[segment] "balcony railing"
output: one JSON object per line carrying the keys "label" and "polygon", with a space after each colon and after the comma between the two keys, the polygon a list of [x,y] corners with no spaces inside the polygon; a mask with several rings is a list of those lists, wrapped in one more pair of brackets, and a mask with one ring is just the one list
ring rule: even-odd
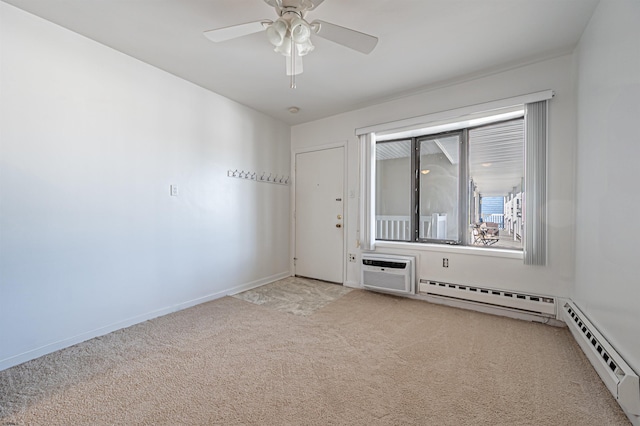
{"label": "balcony railing", "polygon": [[[410,216],[376,216],[376,238],[382,240],[405,241],[412,241],[410,220]],[[420,217],[419,237],[429,239],[446,239],[447,231],[447,215],[435,213],[434,214]]]}
{"label": "balcony railing", "polygon": [[504,229],[504,214],[482,214],[481,217],[483,222],[489,222],[496,223],[498,224],[500,229]]}

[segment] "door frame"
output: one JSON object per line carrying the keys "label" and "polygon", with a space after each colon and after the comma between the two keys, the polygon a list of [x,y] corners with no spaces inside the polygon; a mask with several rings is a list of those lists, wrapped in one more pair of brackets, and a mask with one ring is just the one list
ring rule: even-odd
{"label": "door frame", "polygon": [[296,253],[296,227],[297,223],[296,210],[296,187],[297,177],[296,173],[297,165],[297,155],[307,153],[321,151],[338,148],[343,148],[343,184],[342,193],[343,207],[343,260],[342,281],[341,285],[345,286],[346,278],[346,274],[348,263],[348,259],[344,257],[347,252],[347,238],[349,226],[348,224],[349,200],[346,196],[347,192],[348,170],[347,162],[348,156],[348,140],[335,143],[292,149],[291,152],[291,168],[292,184],[290,190],[290,198],[292,201],[290,208],[291,225],[290,230],[290,245],[291,249],[290,262],[290,269],[292,277],[296,275],[295,262],[294,258]]}

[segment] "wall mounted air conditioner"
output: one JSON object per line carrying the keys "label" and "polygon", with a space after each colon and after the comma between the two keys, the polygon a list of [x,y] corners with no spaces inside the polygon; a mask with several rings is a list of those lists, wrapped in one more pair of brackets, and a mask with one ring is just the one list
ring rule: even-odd
{"label": "wall mounted air conditioner", "polygon": [[618,402],[634,425],[640,425],[640,378],[630,367],[619,354],[579,309],[573,302],[566,302],[563,307],[564,320],[575,339],[607,387]]}
{"label": "wall mounted air conditioner", "polygon": [[415,258],[411,256],[403,256],[384,254],[363,254],[362,258],[361,273],[361,284],[365,289],[382,292],[396,294],[415,294]]}

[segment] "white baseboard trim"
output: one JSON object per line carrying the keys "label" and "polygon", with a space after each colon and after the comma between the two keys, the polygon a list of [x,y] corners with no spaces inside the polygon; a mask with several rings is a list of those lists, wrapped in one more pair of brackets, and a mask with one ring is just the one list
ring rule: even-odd
{"label": "white baseboard trim", "polygon": [[55,342],[0,360],[0,371],[4,370],[9,368],[48,354],[103,335],[149,320],[185,309],[229,295],[235,294],[291,276],[291,273],[288,271],[236,286],[188,301],[156,310],[102,327],[65,339]]}
{"label": "white baseboard trim", "polygon": [[292,276],[291,272],[288,271],[278,274],[251,282],[236,286],[232,288],[227,291],[227,295],[233,295],[265,285],[288,277]]}

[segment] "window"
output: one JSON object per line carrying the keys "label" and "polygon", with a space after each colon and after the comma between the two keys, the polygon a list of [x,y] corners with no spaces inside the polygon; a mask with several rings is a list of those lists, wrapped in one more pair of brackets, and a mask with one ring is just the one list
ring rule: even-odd
{"label": "window", "polygon": [[[524,264],[544,266],[547,260],[547,157],[548,105],[554,94],[552,90],[537,92],[355,129],[360,141],[360,210],[357,233],[359,245],[365,250],[375,250],[378,241],[434,242],[461,245],[522,249]],[[458,161],[458,193],[451,192],[453,213],[437,211],[419,197],[429,191],[427,179],[419,176],[433,173],[428,167],[420,168],[421,142],[452,136],[457,133],[461,135],[458,160],[452,155],[449,161],[451,166]],[[508,173],[500,169],[509,163],[504,157],[513,147],[518,139],[524,146],[524,170],[519,183],[507,178]],[[505,144],[495,133],[498,129],[488,126],[502,123],[523,127],[523,138],[509,139],[510,143]],[[410,147],[408,154],[397,152],[385,159],[383,142],[402,142],[396,146]],[[492,180],[513,185],[508,193],[496,195],[484,185]],[[392,158],[411,165],[408,172],[387,167]],[[486,160],[481,157],[492,153],[487,149],[481,151],[482,129],[493,153]],[[408,204],[392,205],[391,196],[403,197]],[[502,222],[490,222],[499,218],[500,203],[502,207]],[[503,247],[511,238],[515,247]],[[394,180],[397,175],[409,185]],[[509,133],[509,129],[504,127],[502,136]],[[495,206],[496,199],[503,201]],[[385,218],[380,216],[403,216]],[[383,170],[377,174],[376,168]]]}
{"label": "window", "polygon": [[520,110],[518,118],[433,134],[426,131],[408,138],[377,141],[375,146],[375,240],[436,243],[522,250],[524,219],[522,204],[524,197],[524,111]]}
{"label": "window", "polygon": [[416,180],[418,197],[416,209],[418,213],[418,240],[423,241],[452,243],[459,243],[461,239],[461,230],[458,223],[461,209],[460,202],[460,185],[462,169],[460,165],[461,153],[464,138],[462,132],[452,134],[441,134],[417,139],[418,166],[417,173],[418,179]]}

